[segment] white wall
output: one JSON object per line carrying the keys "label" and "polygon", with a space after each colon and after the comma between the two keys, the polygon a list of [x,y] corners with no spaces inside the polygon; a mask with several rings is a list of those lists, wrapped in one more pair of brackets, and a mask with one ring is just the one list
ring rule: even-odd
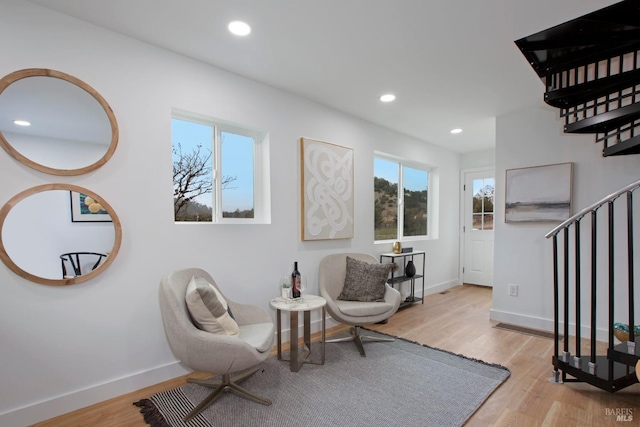
{"label": "white wall", "polygon": [[[579,211],[640,177],[640,157],[636,155],[602,158],[602,144],[595,144],[595,135],[571,135],[563,133],[563,122],[557,110],[542,103],[543,89],[542,84],[538,106],[502,116],[497,118],[496,169],[496,194],[495,258],[492,319],[535,328],[551,330],[553,326],[553,285],[552,242],[543,236],[558,224],[540,224],[504,223],[505,169],[568,162],[573,162],[573,213]],[[519,285],[518,297],[508,297],[507,284]],[[606,313],[606,291],[599,296],[599,313]],[[585,297],[583,304],[584,321],[588,323],[589,300]],[[603,237],[600,242],[600,253],[607,253]],[[598,324],[598,328],[604,328],[605,317],[601,314]],[[604,274],[606,265],[604,258],[598,270]]]}
{"label": "white wall", "polygon": [[[439,239],[413,243],[414,248],[428,251],[427,286],[433,288],[458,284],[458,216],[459,156],[269,87],[98,28],[23,1],[6,0],[0,3],[0,76],[24,68],[38,67],[56,69],[80,78],[101,93],[117,115],[121,141],[112,159],[99,170],[79,177],[50,176],[25,167],[0,151],[0,205],[22,190],[44,183],[59,182],[83,186],[102,196],[115,210],[123,225],[123,245],[113,264],[96,279],[69,287],[49,287],[24,281],[0,263],[0,426],[16,426],[29,424],[182,374],[166,342],[157,300],[157,288],[162,275],[180,268],[198,266],[210,271],[229,298],[266,307],[277,294],[277,278],[291,270],[293,261],[298,261],[300,270],[310,276],[310,292],[317,291],[317,265],[322,256],[339,251],[390,252],[390,246],[373,245],[373,153],[374,149],[439,167]],[[272,224],[266,226],[173,224],[170,125],[171,108],[182,109],[270,131]],[[355,238],[341,241],[301,242],[299,236],[298,140],[302,135],[353,147],[355,156]]]}
{"label": "white wall", "polygon": [[36,163],[53,168],[64,169],[77,169],[93,164],[102,158],[109,148],[110,139],[104,144],[97,144],[86,141],[76,141],[53,138],[44,138],[32,135],[17,133],[2,132],[6,139],[17,152]]}
{"label": "white wall", "polygon": [[465,153],[461,155],[461,169],[485,168],[493,168],[495,165],[495,148],[481,150]]}

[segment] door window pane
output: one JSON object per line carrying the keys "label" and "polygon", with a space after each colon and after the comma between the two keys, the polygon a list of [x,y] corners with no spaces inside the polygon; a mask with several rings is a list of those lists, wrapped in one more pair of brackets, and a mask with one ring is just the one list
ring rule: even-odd
{"label": "door window pane", "polygon": [[484,222],[483,224],[484,230],[493,230],[493,226],[494,216],[493,214],[484,214]]}
{"label": "door window pane", "polygon": [[487,178],[485,179],[477,179],[473,180],[473,207],[472,211],[473,219],[473,230],[493,230],[494,192],[495,183],[494,178]]}

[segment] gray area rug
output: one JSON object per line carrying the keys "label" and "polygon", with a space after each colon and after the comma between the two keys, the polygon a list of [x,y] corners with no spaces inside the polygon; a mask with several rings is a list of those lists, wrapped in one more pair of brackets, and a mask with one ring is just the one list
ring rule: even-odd
{"label": "gray area rug", "polygon": [[[291,373],[288,363],[272,357],[262,363],[263,369],[241,383],[243,387],[274,402],[270,407],[249,401],[230,393],[225,393],[212,405],[186,424],[182,422],[183,416],[208,395],[210,389],[194,384],[190,384],[151,396],[133,404],[140,407],[146,422],[153,427],[180,426],[297,426],[421,426],[461,426],[510,374],[509,369],[397,338],[394,342],[370,342],[365,344],[367,358],[361,358],[353,342],[326,344],[326,361],[324,365],[305,364],[298,373]],[[374,331],[367,331],[367,335],[377,335]],[[312,344],[315,351],[319,344]]]}

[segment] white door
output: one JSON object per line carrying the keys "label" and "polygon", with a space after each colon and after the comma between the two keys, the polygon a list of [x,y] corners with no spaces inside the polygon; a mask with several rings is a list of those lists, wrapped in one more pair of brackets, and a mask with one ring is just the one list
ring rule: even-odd
{"label": "white door", "polygon": [[489,286],[493,285],[494,208],[494,197],[495,179],[493,170],[468,172],[464,173],[464,242],[463,283]]}

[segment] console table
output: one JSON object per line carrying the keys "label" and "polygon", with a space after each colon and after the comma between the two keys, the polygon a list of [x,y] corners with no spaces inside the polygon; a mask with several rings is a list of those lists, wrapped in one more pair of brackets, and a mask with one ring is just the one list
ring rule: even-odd
{"label": "console table", "polygon": [[[403,307],[414,303],[420,301],[424,304],[424,281],[426,257],[424,251],[412,251],[414,252],[398,253],[385,253],[380,255],[380,261],[382,264],[384,258],[390,259],[394,263],[398,263],[396,259],[401,258],[403,269],[401,275],[396,275],[397,271],[392,271],[390,277],[387,282],[392,286],[408,281],[410,281],[411,290],[409,295],[405,300],[401,302],[400,307]],[[415,264],[414,258],[421,259],[422,265],[422,274],[418,274],[418,268],[416,265],[416,274],[411,277],[406,277],[404,270],[408,261],[414,261],[414,266]],[[415,282],[418,278],[422,281],[422,297],[415,297]]]}

